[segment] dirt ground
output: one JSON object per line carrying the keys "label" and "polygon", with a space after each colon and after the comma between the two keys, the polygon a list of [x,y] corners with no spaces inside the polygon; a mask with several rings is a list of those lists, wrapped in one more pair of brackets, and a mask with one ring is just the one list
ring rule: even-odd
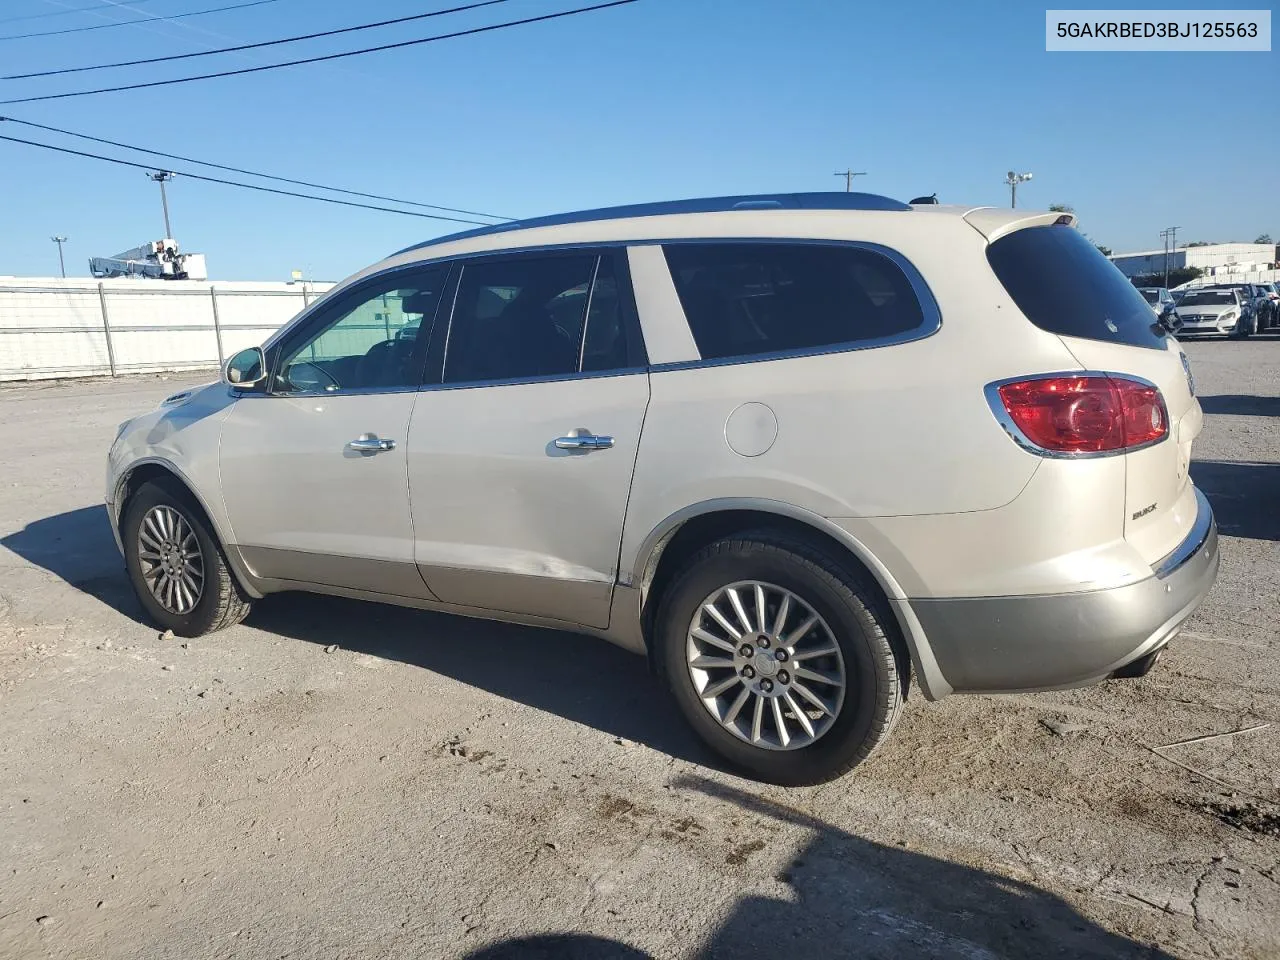
{"label": "dirt ground", "polygon": [[[640,659],[591,639],[335,599],[290,595],[262,601],[245,625],[198,641],[165,640],[140,620],[101,506],[104,456],[117,424],[188,381],[148,379],[0,387],[0,956],[29,958],[846,957],[1280,957],[1280,338],[1189,346],[1207,420],[1192,473],[1214,503],[1223,536],[1220,582],[1151,675],[1083,691],[910,702],[894,739],[871,761],[837,783],[798,791],[761,786],[722,771],[686,730]],[[1260,730],[1152,751],[1165,744],[1264,725]]]}

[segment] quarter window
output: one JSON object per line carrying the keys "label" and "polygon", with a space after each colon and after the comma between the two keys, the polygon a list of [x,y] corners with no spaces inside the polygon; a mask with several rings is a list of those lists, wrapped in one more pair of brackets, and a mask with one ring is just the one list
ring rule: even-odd
{"label": "quarter window", "polygon": [[850,245],[790,243],[695,243],[665,245],[665,255],[693,337],[703,359],[745,357],[874,341],[918,330],[924,323],[923,308],[906,275],[891,259],[874,251]]}
{"label": "quarter window", "polygon": [[429,269],[397,274],[350,295],[333,307],[331,316],[320,322],[320,327],[295,345],[287,346],[278,366],[273,391],[277,393],[343,392],[419,386],[423,341],[429,332],[449,272],[444,266]]}

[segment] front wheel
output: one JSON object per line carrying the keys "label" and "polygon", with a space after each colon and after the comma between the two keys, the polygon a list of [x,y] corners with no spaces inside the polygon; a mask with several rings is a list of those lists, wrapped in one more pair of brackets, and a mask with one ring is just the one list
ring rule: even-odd
{"label": "front wheel", "polygon": [[127,503],[120,524],[127,571],[139,601],[156,624],[181,636],[195,637],[236,624],[249,614],[250,604],[235,581],[204,517],[189,496],[157,483],[144,483]]}
{"label": "front wheel", "polygon": [[720,755],[761,780],[790,786],[819,783],[838,777],[868,757],[891,733],[903,702],[909,668],[896,643],[896,626],[880,593],[867,578],[833,556],[787,536],[760,530],[710,544],[691,558],[663,596],[656,623],[659,652],[677,704],[696,732]]}

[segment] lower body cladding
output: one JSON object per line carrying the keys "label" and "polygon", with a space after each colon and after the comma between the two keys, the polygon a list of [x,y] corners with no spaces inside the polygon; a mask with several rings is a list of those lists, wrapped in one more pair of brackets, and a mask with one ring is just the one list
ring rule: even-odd
{"label": "lower body cladding", "polygon": [[912,600],[908,602],[925,638],[941,679],[953,692],[1008,693],[1089,685],[1113,676],[1140,676],[1200,604],[1216,579],[1219,563],[1216,526],[1209,503],[1197,489],[1198,516],[1189,536],[1155,568],[1151,577],[1129,585],[1094,591],[1049,595]]}

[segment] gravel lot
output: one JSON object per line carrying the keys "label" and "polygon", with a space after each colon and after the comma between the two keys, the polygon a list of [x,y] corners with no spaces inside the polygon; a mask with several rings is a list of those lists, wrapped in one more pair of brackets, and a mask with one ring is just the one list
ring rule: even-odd
{"label": "gravel lot", "polygon": [[[1206,603],[1151,675],[1079,692],[909,702],[895,739],[871,761],[838,783],[796,791],[760,786],[721,771],[685,729],[640,660],[592,639],[327,598],[281,595],[260,604],[245,626],[195,641],[164,640],[140,621],[100,504],[104,457],[117,423],[186,383],[158,378],[0,387],[0,955],[7,957],[433,958],[438,957],[1280,957],[1280,337],[1189,346],[1207,420],[1192,473],[1214,503],[1223,536],[1221,578]],[[1152,752],[1151,747],[1263,725],[1265,729]]]}

